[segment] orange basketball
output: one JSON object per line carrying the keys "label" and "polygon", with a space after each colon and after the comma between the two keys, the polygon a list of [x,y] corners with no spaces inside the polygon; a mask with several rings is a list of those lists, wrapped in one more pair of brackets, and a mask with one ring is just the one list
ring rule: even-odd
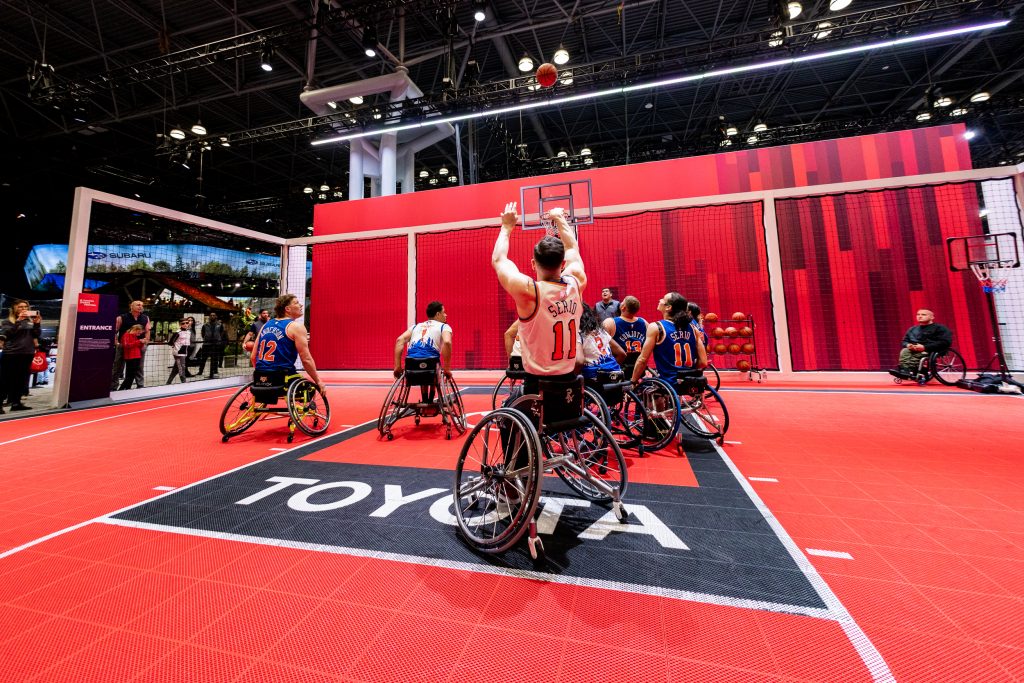
{"label": "orange basketball", "polygon": [[737,328],[730,326],[725,329],[724,334],[729,337],[736,337],[738,333]]}
{"label": "orange basketball", "polygon": [[728,347],[728,352],[731,354],[739,354],[741,350],[740,344],[730,344]]}
{"label": "orange basketball", "polygon": [[732,315],[732,320],[737,321],[742,321],[747,319],[746,313],[738,312],[734,312]]}
{"label": "orange basketball", "polygon": [[752,354],[755,349],[754,343],[746,343],[742,345],[742,352],[748,354]]}
{"label": "orange basketball", "polygon": [[247,352],[251,352],[254,346],[254,342],[252,341],[248,341],[243,344],[243,349]]}
{"label": "orange basketball", "polygon": [[558,71],[555,65],[548,63],[543,63],[538,68],[536,72],[536,80],[541,86],[546,88],[554,85],[558,77]]}
{"label": "orange basketball", "polygon": [[719,320],[719,316],[715,313],[710,312],[705,315],[704,320],[705,323],[714,323]]}
{"label": "orange basketball", "polygon": [[751,363],[749,361],[740,359],[742,360],[737,361],[736,366],[737,370],[742,372],[746,372],[750,371],[751,367]]}
{"label": "orange basketball", "polygon": [[722,338],[725,334],[722,328],[718,327],[711,330],[711,336],[718,338]]}
{"label": "orange basketball", "polygon": [[727,346],[723,343],[719,343],[714,346],[713,352],[717,354],[725,354],[727,351]]}
{"label": "orange basketball", "polygon": [[739,336],[744,337],[752,337],[753,333],[753,329],[747,326],[743,326],[739,331]]}

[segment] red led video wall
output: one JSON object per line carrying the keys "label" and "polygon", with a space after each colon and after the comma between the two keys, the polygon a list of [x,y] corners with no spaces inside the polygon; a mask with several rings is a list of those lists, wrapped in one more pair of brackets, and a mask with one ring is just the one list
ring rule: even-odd
{"label": "red led video wall", "polygon": [[903,335],[915,322],[914,313],[922,307],[935,311],[936,320],[952,328],[955,347],[962,353],[969,367],[983,367],[993,352],[985,299],[975,279],[969,274],[950,274],[946,254],[946,237],[979,234],[982,230],[976,184],[967,183],[781,200],[776,205],[790,339],[794,370],[881,370],[895,366]]}
{"label": "red led video wall", "polygon": [[[777,368],[763,228],[761,203],[741,204],[669,210],[598,219],[593,225],[580,226],[580,247],[589,281],[584,300],[593,306],[600,297],[601,287],[612,287],[617,298],[633,295],[641,301],[640,315],[651,321],[660,318],[655,304],[667,291],[678,291],[705,309],[726,317],[739,310],[755,317],[755,339],[760,366]],[[420,234],[417,238],[416,306],[418,319],[423,317],[427,302],[436,299],[444,302],[453,331],[453,366],[463,368],[499,368],[507,365],[502,334],[517,317],[512,300],[501,288],[489,262],[498,228]],[[533,244],[542,236],[541,231],[514,231],[510,257],[523,271],[528,273]],[[724,355],[712,358],[718,367],[734,367],[737,356]]]}

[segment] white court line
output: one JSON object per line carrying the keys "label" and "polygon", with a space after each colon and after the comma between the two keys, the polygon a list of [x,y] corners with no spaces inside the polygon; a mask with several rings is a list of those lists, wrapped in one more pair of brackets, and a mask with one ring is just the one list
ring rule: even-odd
{"label": "white court line", "polygon": [[779,480],[777,478],[769,477],[754,477],[752,476],[747,478],[752,481],[765,482],[778,483]]}
{"label": "white court line", "polygon": [[165,486],[157,486],[152,488],[154,489],[152,490],[167,491],[172,491],[176,490],[177,487]]}
{"label": "white court line", "polygon": [[724,440],[724,444],[731,445],[742,445],[743,442],[739,441],[730,441],[726,440],[725,442]]}
{"label": "white court line", "polygon": [[853,556],[849,553],[838,551],[833,551],[809,548],[806,549],[807,554],[815,556],[829,557],[833,558],[853,560]]}
{"label": "white court line", "polygon": [[275,451],[283,451],[288,450],[288,449],[280,447],[273,447],[268,450]]}
{"label": "white court line", "polygon": [[895,682],[895,678],[877,649],[828,585],[796,544],[782,525],[759,497],[751,485],[743,476],[722,448],[716,443],[712,441],[714,447],[766,521],[794,561],[826,605],[831,618],[839,623],[875,681]]}
{"label": "white court line", "polygon": [[224,394],[218,394],[218,395],[176,403],[162,405],[154,407],[112,415],[83,422],[78,422],[65,426],[31,434],[6,441],[0,442],[0,446],[7,445],[32,438],[100,422],[162,409],[175,407],[192,403],[224,398]]}
{"label": "white court line", "polygon": [[[94,518],[51,533],[0,553],[0,559],[4,558],[64,534],[84,527],[90,524],[107,522],[108,517],[122,513],[168,496],[185,489],[190,488],[277,457],[282,454],[276,453],[257,460],[253,461],[214,475],[198,481],[137,503],[132,504],[119,509]],[[292,450],[303,447],[320,440],[338,435],[343,431],[332,434],[322,436],[292,447]],[[363,425],[373,424],[377,420],[370,420]]]}

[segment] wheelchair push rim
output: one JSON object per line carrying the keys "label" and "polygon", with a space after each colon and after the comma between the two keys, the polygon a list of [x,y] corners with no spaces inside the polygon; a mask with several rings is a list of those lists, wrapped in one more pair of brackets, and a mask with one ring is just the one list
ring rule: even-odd
{"label": "wheelchair push rim", "polygon": [[932,375],[942,384],[948,386],[955,386],[958,381],[966,378],[967,370],[965,362],[960,353],[953,349],[950,349],[943,354],[936,354],[932,368]]}
{"label": "wheelchair push rim", "polygon": [[619,446],[608,427],[593,414],[584,412],[583,418],[590,424],[580,428],[542,437],[546,453],[552,458],[568,458],[566,465],[555,467],[554,471],[565,484],[586,499],[596,502],[611,502],[613,497],[596,487],[591,480],[600,480],[616,490],[620,499],[624,495],[628,483],[626,462]]}
{"label": "wheelchair push rim", "polygon": [[690,432],[699,437],[709,439],[718,439],[723,438],[729,427],[729,418],[727,409],[718,392],[708,387],[700,396],[681,398],[682,412],[682,423]]}
{"label": "wheelchair push rim", "polygon": [[680,427],[680,408],[679,398],[674,389],[666,382],[658,378],[645,378],[635,393],[641,400],[645,417],[643,441],[647,449],[654,451],[662,449],[670,443]]}
{"label": "wheelchair push rim", "polygon": [[244,432],[259,420],[260,416],[256,409],[257,404],[251,392],[251,381],[237,390],[232,396],[222,410],[219,427],[222,434],[226,437],[235,436]]}
{"label": "wheelchair push rim", "polygon": [[308,379],[303,378],[292,382],[288,390],[287,401],[291,419],[300,431],[309,436],[317,436],[324,433],[328,429],[331,416],[330,406],[326,395],[321,393],[317,385]]}
{"label": "wheelchair push rim", "polygon": [[448,375],[442,372],[440,378],[440,387],[439,398],[442,404],[441,412],[447,425],[454,428],[460,436],[467,430],[464,406],[461,393],[454,379]]}

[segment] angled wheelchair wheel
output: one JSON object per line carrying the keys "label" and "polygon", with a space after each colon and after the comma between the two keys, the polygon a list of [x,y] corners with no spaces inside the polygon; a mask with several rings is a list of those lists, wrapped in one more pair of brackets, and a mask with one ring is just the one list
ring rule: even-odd
{"label": "angled wheelchair wheel", "polygon": [[646,378],[634,392],[641,402],[645,417],[643,439],[646,450],[660,450],[669,444],[680,427],[679,397],[669,384],[659,378]]}
{"label": "angled wheelchair wheel", "polygon": [[721,378],[720,373],[710,361],[704,369],[703,373],[708,382],[708,386],[712,388],[716,391],[720,390]]}
{"label": "angled wheelchair wheel", "polygon": [[640,399],[632,390],[626,390],[623,395],[623,399],[618,405],[609,407],[611,417],[610,430],[621,448],[637,448],[642,446],[647,416]]}
{"label": "angled wheelchair wheel", "polygon": [[931,370],[931,374],[941,383],[947,386],[952,386],[956,385],[957,381],[965,379],[967,372],[965,361],[958,351],[950,349],[943,354],[935,354],[934,360]]}
{"label": "angled wheelchair wheel", "polygon": [[721,439],[728,430],[729,418],[727,409],[718,392],[709,387],[701,396],[692,396],[680,397],[682,418],[682,424],[691,432],[697,436],[709,439]]}
{"label": "angled wheelchair wheel", "polygon": [[513,399],[522,394],[522,387],[523,383],[521,379],[515,379],[511,378],[506,375],[496,384],[491,396],[491,409],[493,410],[498,408],[509,399]]}
{"label": "angled wheelchair wheel", "polygon": [[257,405],[251,391],[251,381],[236,391],[222,410],[220,421],[220,429],[224,441],[231,437],[242,433],[258,421],[260,415],[256,410]]}
{"label": "angled wheelchair wheel", "polygon": [[[572,489],[583,497],[596,502],[610,502],[623,496],[627,485],[627,466],[619,446],[608,427],[593,414],[585,412],[583,416],[587,423],[579,428],[541,437],[544,450],[552,458],[564,459],[564,463],[554,468],[557,475]],[[617,490],[617,496],[609,490]]]}
{"label": "angled wheelchair wheel", "polygon": [[450,438],[452,427],[461,435],[466,431],[466,423],[464,407],[461,394],[454,379],[441,372],[439,398],[442,408],[442,413],[448,427],[448,438]]}
{"label": "angled wheelchair wheel", "polygon": [[595,390],[590,387],[584,387],[584,409],[592,413],[606,425],[610,425],[611,419],[609,409],[603,398]]}
{"label": "angled wheelchair wheel", "polygon": [[377,428],[380,435],[391,438],[390,428],[400,417],[400,412],[404,410],[404,400],[403,393],[406,397],[408,393],[408,388],[405,384],[404,377],[400,376],[393,383],[382,406],[377,423]]}
{"label": "angled wheelchair wheel", "polygon": [[455,514],[460,532],[467,541],[479,551],[494,554],[503,552],[519,541],[533,520],[541,487],[541,447],[536,430],[521,412],[507,408],[501,408],[486,415],[469,434],[461,450],[456,469],[453,495]]}
{"label": "angled wheelchair wheel", "polygon": [[289,387],[287,395],[287,401],[290,417],[299,430],[309,436],[317,436],[324,433],[329,426],[331,414],[329,402],[326,395],[322,394],[316,384],[310,380],[304,378],[293,381]]}

